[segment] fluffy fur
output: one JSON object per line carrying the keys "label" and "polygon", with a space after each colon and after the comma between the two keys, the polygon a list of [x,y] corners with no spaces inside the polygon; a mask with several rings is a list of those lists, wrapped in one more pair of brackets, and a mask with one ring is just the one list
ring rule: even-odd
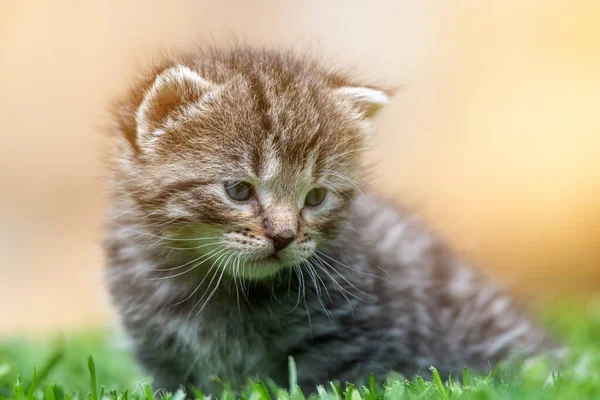
{"label": "fluffy fur", "polygon": [[[513,300],[480,277],[413,216],[401,208],[389,206],[358,189],[365,184],[360,160],[377,112],[389,97],[384,90],[359,84],[306,58],[262,49],[238,48],[231,50],[203,50],[165,59],[147,72],[113,108],[117,148],[111,161],[110,200],[106,239],[106,282],[142,366],[154,377],[158,386],[172,390],[187,382],[211,392],[213,374],[239,387],[250,376],[270,377],[282,385],[286,383],[288,355],[296,359],[300,386],[311,392],[317,384],[336,379],[354,381],[395,370],[407,374],[426,372],[430,364],[447,373],[459,371],[464,366],[483,371],[498,360],[535,354],[551,347],[547,337]],[[253,187],[252,199],[238,202],[227,195],[227,187],[245,181]],[[323,203],[313,207],[305,204],[306,195],[317,187],[327,190]],[[282,237],[291,243],[277,252],[273,244]]]}

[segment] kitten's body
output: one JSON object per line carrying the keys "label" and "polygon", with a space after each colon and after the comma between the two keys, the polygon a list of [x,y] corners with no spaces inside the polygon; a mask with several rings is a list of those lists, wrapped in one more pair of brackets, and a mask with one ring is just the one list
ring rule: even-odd
{"label": "kitten's body", "polygon": [[[300,386],[311,392],[315,385],[333,379],[356,381],[393,370],[408,374],[426,372],[430,364],[445,372],[457,372],[464,366],[486,371],[489,364],[512,356],[535,354],[549,347],[545,334],[506,296],[492,287],[464,264],[412,215],[355,191],[354,180],[362,179],[355,155],[363,147],[358,135],[368,128],[373,108],[353,108],[330,91],[350,84],[347,79],[286,55],[252,50],[204,53],[167,61],[117,107],[118,131],[123,139],[115,172],[107,240],[107,282],[142,365],[154,376],[159,387],[171,389],[188,382],[211,391],[211,376],[216,375],[239,386],[250,376],[270,377],[280,384],[286,384],[288,355],[295,358]],[[289,185],[307,166],[319,165],[345,178],[330,184],[341,192],[323,211],[301,211],[291,252],[299,267],[283,267],[276,273],[260,279],[248,278],[246,269],[261,269],[260,261],[242,262],[235,252],[224,251],[195,266],[199,253],[175,246],[194,236],[194,245],[203,246],[198,231],[206,238],[236,235],[237,246],[263,246],[261,231],[281,218],[280,200],[269,206],[267,191],[279,200],[297,189]],[[164,122],[166,112],[158,112],[161,128],[146,129],[139,112],[156,76],[174,65],[184,65],[222,88],[212,97],[192,100],[201,113],[215,107],[231,120],[210,117],[209,122],[185,126],[197,116],[187,108]],[[187,182],[196,175],[202,183],[236,165],[236,157],[228,159],[220,154],[243,153],[243,145],[255,150],[247,157],[259,176],[287,176],[264,189],[257,207],[243,211],[247,222],[204,192],[192,197]],[[247,97],[222,98],[231,79],[241,81],[232,88],[247,90]],[[215,143],[203,137],[211,129],[222,134]],[[149,140],[140,131],[161,131]],[[238,116],[231,115],[236,108],[251,110]],[[170,128],[186,135],[168,137]],[[172,179],[174,175],[186,176],[182,184]],[[196,228],[196,235],[188,234],[190,224]],[[320,154],[311,165],[311,152]],[[197,197],[198,207],[188,206]],[[207,148],[212,150],[210,157],[202,152]],[[231,152],[234,142],[242,146]],[[229,100],[232,108],[223,112]],[[177,100],[177,107],[188,102]],[[336,138],[336,131],[347,132]]]}

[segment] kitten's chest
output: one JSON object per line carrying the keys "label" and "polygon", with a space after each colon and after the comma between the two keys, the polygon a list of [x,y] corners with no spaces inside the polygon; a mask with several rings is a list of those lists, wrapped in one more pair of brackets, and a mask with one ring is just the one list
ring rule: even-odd
{"label": "kitten's chest", "polygon": [[212,387],[214,383],[211,377],[217,376],[223,379],[228,378],[234,386],[243,385],[244,381],[234,381],[238,379],[245,379],[252,376],[269,377],[277,381],[284,380],[287,375],[287,362],[288,350],[293,347],[294,343],[302,340],[302,332],[286,329],[284,323],[289,320],[282,314],[278,319],[276,313],[272,313],[272,318],[266,318],[260,314],[242,317],[238,315],[236,309],[236,315],[224,316],[207,316],[196,323],[193,350],[196,365],[193,371],[194,380],[200,387]]}

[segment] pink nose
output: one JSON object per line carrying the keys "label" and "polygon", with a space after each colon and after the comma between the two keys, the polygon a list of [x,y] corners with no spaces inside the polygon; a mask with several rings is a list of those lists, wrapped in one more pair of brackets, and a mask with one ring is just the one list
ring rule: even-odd
{"label": "pink nose", "polygon": [[281,232],[276,235],[270,236],[272,235],[266,235],[272,240],[275,251],[277,252],[283,249],[289,245],[296,237],[295,233],[291,230]]}

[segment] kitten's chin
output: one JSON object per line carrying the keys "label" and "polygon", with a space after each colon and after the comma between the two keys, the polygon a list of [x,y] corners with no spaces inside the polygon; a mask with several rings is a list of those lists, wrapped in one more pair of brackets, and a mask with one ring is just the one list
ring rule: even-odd
{"label": "kitten's chin", "polygon": [[268,279],[275,276],[281,272],[282,270],[290,268],[290,264],[282,260],[273,257],[269,257],[262,260],[254,262],[250,262],[244,267],[239,268],[236,272],[236,276],[249,280],[261,280]]}

